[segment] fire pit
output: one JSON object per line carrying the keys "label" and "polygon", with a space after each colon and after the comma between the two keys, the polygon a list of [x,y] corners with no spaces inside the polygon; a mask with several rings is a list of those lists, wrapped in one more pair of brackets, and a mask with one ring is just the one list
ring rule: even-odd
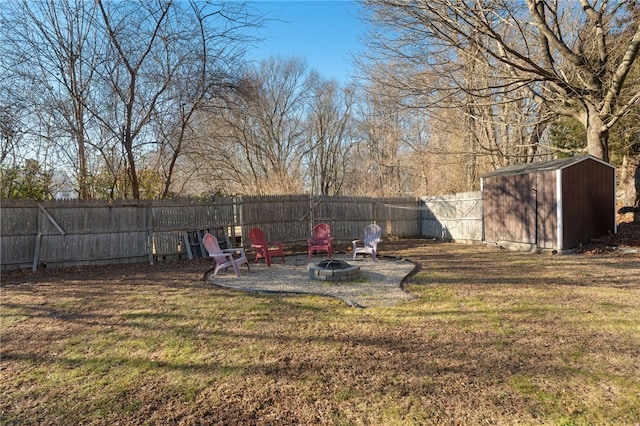
{"label": "fire pit", "polygon": [[316,280],[335,281],[347,281],[356,279],[360,277],[360,266],[353,266],[346,262],[339,260],[328,259],[322,261],[317,264],[310,264],[308,267],[309,277]]}

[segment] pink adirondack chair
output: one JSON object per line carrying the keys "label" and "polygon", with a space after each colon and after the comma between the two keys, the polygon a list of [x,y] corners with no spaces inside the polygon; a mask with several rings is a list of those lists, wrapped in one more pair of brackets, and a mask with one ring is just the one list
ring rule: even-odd
{"label": "pink adirondack chair", "polygon": [[[214,259],[216,263],[213,274],[215,277],[221,269],[233,268],[237,276],[240,277],[240,272],[239,265],[246,264],[250,273],[249,264],[244,249],[240,248],[226,249],[220,249],[217,238],[210,233],[206,233],[203,238],[203,244],[209,255],[209,257]],[[206,278],[207,273],[205,273]]]}
{"label": "pink adirondack chair", "polygon": [[332,258],[332,245],[333,237],[331,237],[331,230],[329,225],[325,223],[320,223],[313,227],[312,237],[308,239],[308,258],[311,259],[313,252],[320,251],[326,251],[328,254],[328,258]]}
{"label": "pink adirondack chair", "polygon": [[[371,255],[371,259],[375,262],[377,253],[377,244],[381,241],[380,237],[382,231],[380,226],[376,224],[371,224],[364,228],[364,240],[353,240],[353,258],[355,261],[357,253],[363,254],[367,254]],[[360,247],[358,246],[361,241],[364,244]]]}
{"label": "pink adirondack chair", "polygon": [[255,262],[257,263],[259,259],[264,258],[269,267],[271,264],[271,257],[280,255],[284,264],[285,262],[285,257],[282,242],[267,241],[264,232],[259,228],[254,228],[249,231],[249,238],[251,242],[251,247],[256,250],[256,255]]}

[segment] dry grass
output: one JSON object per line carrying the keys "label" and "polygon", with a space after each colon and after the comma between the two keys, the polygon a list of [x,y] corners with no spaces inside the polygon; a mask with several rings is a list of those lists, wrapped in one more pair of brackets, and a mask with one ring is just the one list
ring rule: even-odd
{"label": "dry grass", "polygon": [[247,424],[258,425],[319,424],[345,425],[470,424],[638,425],[640,418],[640,258],[636,255],[535,255],[507,252],[485,247],[410,241],[384,244],[383,253],[406,256],[421,265],[421,270],[410,278],[405,287],[418,298],[392,306],[356,309],[331,298],[246,294],[207,286],[201,279],[207,262],[183,262],[152,266],[138,265],[3,275],[1,299],[0,424]]}

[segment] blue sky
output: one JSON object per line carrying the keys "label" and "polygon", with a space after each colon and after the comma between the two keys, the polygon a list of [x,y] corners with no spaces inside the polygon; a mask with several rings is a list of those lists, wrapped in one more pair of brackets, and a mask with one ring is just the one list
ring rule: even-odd
{"label": "blue sky", "polygon": [[358,18],[358,5],[352,1],[252,1],[248,4],[272,18],[260,32],[265,42],[256,48],[253,54],[258,59],[272,55],[288,57],[299,56],[307,60],[309,67],[316,70],[325,78],[334,78],[341,83],[349,82],[354,71],[352,64],[351,55],[361,49],[359,39],[364,33],[364,27]]}

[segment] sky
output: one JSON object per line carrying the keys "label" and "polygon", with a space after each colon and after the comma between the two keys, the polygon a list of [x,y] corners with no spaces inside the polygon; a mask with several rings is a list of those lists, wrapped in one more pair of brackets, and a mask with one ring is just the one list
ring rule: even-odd
{"label": "sky", "polygon": [[285,57],[298,56],[306,59],[310,68],[316,70],[323,77],[328,79],[332,78],[341,83],[349,82],[354,72],[351,56],[362,49],[358,38],[364,35],[364,26],[358,18],[358,5],[352,1],[297,0],[293,1],[250,1],[249,5],[268,15],[272,20],[267,23],[260,33],[265,39],[252,54],[258,60],[272,55]]}

